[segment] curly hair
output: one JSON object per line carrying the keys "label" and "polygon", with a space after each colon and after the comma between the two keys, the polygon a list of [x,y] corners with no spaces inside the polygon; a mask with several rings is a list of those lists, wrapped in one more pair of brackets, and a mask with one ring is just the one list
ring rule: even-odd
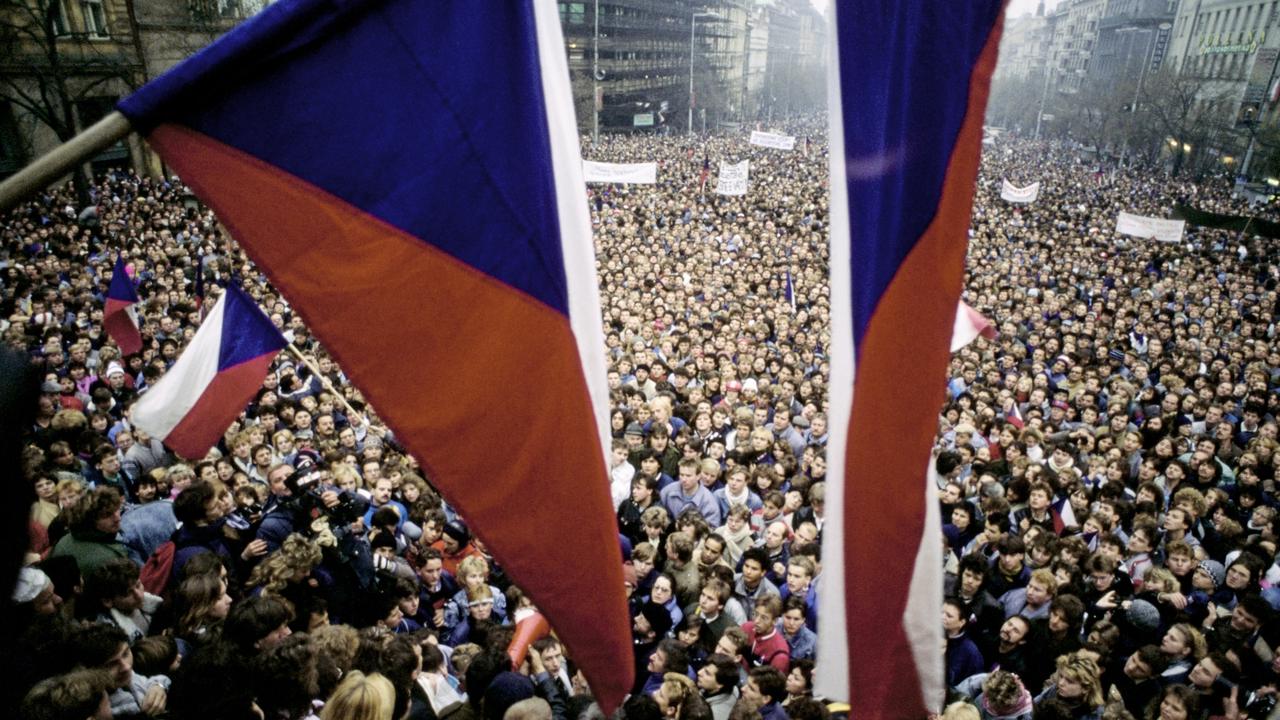
{"label": "curly hair", "polygon": [[1023,686],[1016,674],[1006,671],[998,670],[991,673],[983,682],[983,694],[993,710],[1005,710],[1013,707],[1024,691]]}
{"label": "curly hair", "polygon": [[1058,657],[1056,663],[1057,677],[1070,679],[1083,687],[1085,700],[1090,708],[1097,708],[1103,704],[1103,694],[1098,663],[1091,654],[1084,652],[1075,652]]}
{"label": "curly hair", "polygon": [[322,561],[322,551],[318,545],[300,534],[294,533],[287,537],[279,549],[254,568],[247,583],[249,588],[262,586],[264,595],[280,597],[284,589],[300,574],[308,574]]}
{"label": "curly hair", "polygon": [[329,625],[318,629],[311,635],[313,643],[320,654],[327,657],[345,673],[350,671],[359,646],[360,639],[356,629],[346,625]]}

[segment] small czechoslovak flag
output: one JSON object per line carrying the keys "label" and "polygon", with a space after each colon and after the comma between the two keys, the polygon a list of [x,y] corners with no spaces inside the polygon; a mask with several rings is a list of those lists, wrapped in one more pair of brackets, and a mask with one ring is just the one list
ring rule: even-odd
{"label": "small czechoslovak flag", "polygon": [[136,309],[139,299],[126,271],[122,253],[117,258],[105,303],[103,323],[105,329],[114,342],[118,345],[123,355],[127,356],[140,352],[143,344],[139,329]]}
{"label": "small czechoslovak flag", "polygon": [[170,370],[150,390],[143,394],[134,407],[133,422],[187,459],[202,458],[246,407],[254,394],[261,386],[275,356],[287,344],[283,337],[257,305],[232,281],[227,287],[199,328],[190,344]]}

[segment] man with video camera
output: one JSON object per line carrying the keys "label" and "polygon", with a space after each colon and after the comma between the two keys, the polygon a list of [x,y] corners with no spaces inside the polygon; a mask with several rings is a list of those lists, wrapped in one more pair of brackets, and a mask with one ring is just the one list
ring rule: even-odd
{"label": "man with video camera", "polygon": [[363,518],[369,504],[356,494],[341,490],[331,484],[327,468],[314,452],[304,450],[299,452],[293,465],[279,464],[268,470],[268,480],[271,493],[255,536],[266,543],[267,553],[276,550],[291,533],[301,533],[314,538],[323,551],[324,559],[317,571],[326,587],[331,613],[337,620],[356,611],[359,596],[365,591],[386,583],[384,576],[394,576],[399,569],[390,563],[379,562],[371,548]]}

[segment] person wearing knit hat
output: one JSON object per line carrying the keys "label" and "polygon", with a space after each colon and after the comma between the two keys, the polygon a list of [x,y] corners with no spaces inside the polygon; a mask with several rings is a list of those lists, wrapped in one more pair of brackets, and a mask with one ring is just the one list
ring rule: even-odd
{"label": "person wearing knit hat", "polygon": [[672,624],[670,612],[664,606],[649,600],[642,605],[639,612],[635,618],[634,629],[638,639],[661,639],[670,631]]}
{"label": "person wearing knit hat", "polygon": [[509,708],[518,702],[536,696],[533,682],[527,677],[518,673],[509,671],[498,674],[485,691],[483,704],[485,720],[501,720]]}
{"label": "person wearing knit hat", "polygon": [[1218,561],[1211,559],[1207,559],[1200,562],[1193,579],[1193,585],[1195,585],[1195,579],[1199,576],[1212,581],[1212,587],[1207,587],[1199,588],[1211,593],[1218,588],[1222,586],[1225,581],[1225,567]]}
{"label": "person wearing knit hat", "polygon": [[460,519],[455,519],[445,524],[442,535],[432,546],[441,552],[443,567],[452,575],[456,576],[460,562],[468,556],[482,554],[471,541],[471,534],[466,524]]}
{"label": "person wearing knit hat", "polygon": [[1131,604],[1127,612],[1127,618],[1130,624],[1137,630],[1150,634],[1156,633],[1160,628],[1161,619],[1159,611],[1155,606],[1146,600],[1136,599]]}
{"label": "person wearing knit hat", "polygon": [[633,638],[633,659],[635,670],[635,681],[632,689],[632,693],[639,693],[649,676],[648,665],[650,656],[672,627],[671,615],[665,606],[652,601],[645,601],[633,618],[632,634]]}
{"label": "person wearing knit hat", "polygon": [[470,539],[469,528],[460,520],[455,520],[446,524],[443,529],[444,535],[453,541],[454,547],[450,547],[450,543],[446,543],[446,548],[450,550],[455,550],[469,543]]}
{"label": "person wearing knit hat", "polygon": [[18,577],[11,596],[12,601],[21,608],[29,608],[30,612],[36,615],[51,615],[57,612],[63,601],[61,597],[57,595],[52,581],[46,573],[36,567],[24,567],[19,572]]}
{"label": "person wearing knit hat", "polygon": [[629,561],[623,564],[624,585],[627,586],[627,592],[629,598],[638,586],[637,572],[633,563]]}

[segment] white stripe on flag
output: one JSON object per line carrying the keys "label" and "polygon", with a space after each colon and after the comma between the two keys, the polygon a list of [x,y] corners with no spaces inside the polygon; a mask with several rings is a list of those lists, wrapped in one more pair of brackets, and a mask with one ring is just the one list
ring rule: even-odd
{"label": "white stripe on flag", "polygon": [[958,302],[950,348],[953,353],[974,341],[978,336],[982,335],[992,327],[992,322],[961,299]]}
{"label": "white stripe on flag", "polygon": [[939,504],[935,498],[940,479],[933,456],[929,457],[923,496],[926,508],[926,517],[916,557],[903,620],[905,634],[910,644],[918,675],[925,708],[941,708],[945,697],[945,679],[942,664],[937,659],[944,642],[940,616],[940,603],[943,596],[942,563],[942,525]]}
{"label": "white stripe on flag", "polygon": [[581,156],[572,99],[570,80],[558,10],[554,0],[535,0],[534,5],[543,92],[548,125],[563,259],[567,286],[569,317],[589,394],[593,404],[603,464],[598,468],[601,492],[608,489],[608,458],[610,453],[609,408],[601,309],[597,285],[590,217],[585,196]]}
{"label": "white stripe on flag", "polygon": [[842,112],[835,12],[839,11],[833,3],[828,24],[829,163],[831,183],[830,272],[831,330],[829,402],[828,479],[826,485],[824,537],[822,551],[824,578],[820,588],[819,613],[821,620],[815,676],[815,695],[838,700],[848,700],[849,661],[844,542],[844,474],[847,434],[853,399],[854,355],[852,316],[850,237]]}
{"label": "white stripe on flag", "polygon": [[191,342],[174,364],[151,389],[143,393],[134,407],[132,418],[133,423],[155,437],[163,439],[182,421],[217,374],[227,293],[223,292],[212,309],[202,322]]}

